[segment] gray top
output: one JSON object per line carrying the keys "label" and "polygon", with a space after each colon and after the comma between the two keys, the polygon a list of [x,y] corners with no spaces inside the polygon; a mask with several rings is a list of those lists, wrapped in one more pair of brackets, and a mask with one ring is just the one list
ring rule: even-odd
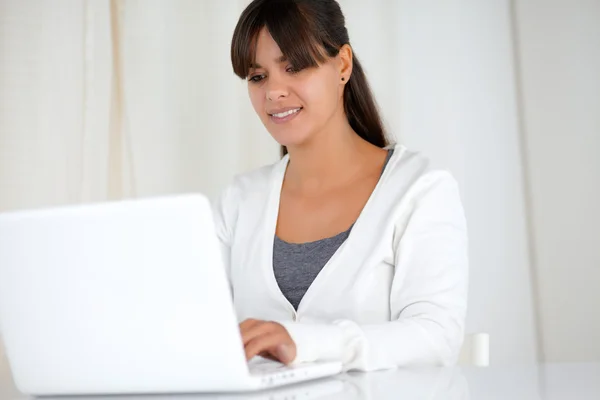
{"label": "gray top", "polygon": [[[298,244],[285,242],[275,235],[273,253],[273,267],[276,280],[283,294],[293,306],[297,310],[299,304],[304,295],[320,271],[348,237],[354,224],[349,229],[332,237],[312,242]],[[381,174],[390,160],[394,150],[390,148]]]}

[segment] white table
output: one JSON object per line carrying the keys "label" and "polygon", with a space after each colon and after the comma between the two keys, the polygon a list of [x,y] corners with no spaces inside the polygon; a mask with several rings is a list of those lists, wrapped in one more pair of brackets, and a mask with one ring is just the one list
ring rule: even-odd
{"label": "white table", "polygon": [[[600,363],[588,364],[553,364],[534,366],[503,366],[484,368],[467,367],[411,369],[403,369],[370,373],[352,373],[314,382],[301,384],[275,390],[246,395],[184,395],[162,396],[113,396],[87,398],[91,400],[181,400],[224,399],[269,399],[306,400],[310,399],[351,400],[442,399],[559,399],[596,400],[600,399]],[[23,400],[29,398],[17,392],[4,359],[0,357],[0,400]],[[72,397],[67,400],[76,400]]]}

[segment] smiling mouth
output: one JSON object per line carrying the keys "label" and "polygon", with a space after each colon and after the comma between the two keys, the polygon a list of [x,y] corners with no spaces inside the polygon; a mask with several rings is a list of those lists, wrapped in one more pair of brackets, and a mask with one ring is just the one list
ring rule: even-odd
{"label": "smiling mouth", "polygon": [[291,109],[284,112],[272,114],[267,114],[269,115],[272,122],[276,124],[282,124],[287,122],[295,118],[303,109],[303,107],[298,107],[300,108]]}
{"label": "smiling mouth", "polygon": [[272,114],[268,114],[272,117],[278,118],[281,119],[293,114],[295,114],[302,110],[302,106],[298,108],[292,109],[284,112]]}

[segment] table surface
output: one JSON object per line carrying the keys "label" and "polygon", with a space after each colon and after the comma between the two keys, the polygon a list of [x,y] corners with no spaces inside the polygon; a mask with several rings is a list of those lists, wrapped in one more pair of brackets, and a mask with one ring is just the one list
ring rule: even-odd
{"label": "table surface", "polygon": [[[594,399],[600,399],[600,363],[589,363],[585,364],[550,364],[523,366],[493,366],[485,368],[469,367],[404,369],[365,373],[348,373],[325,379],[257,393],[236,395],[221,394],[217,395],[126,396],[102,396],[86,398],[92,400],[165,400],[240,399],[270,399],[302,400],[317,399],[343,400],[434,399]],[[19,393],[14,386],[6,361],[0,356],[0,400],[23,400],[29,398]],[[68,400],[85,399],[69,397]]]}

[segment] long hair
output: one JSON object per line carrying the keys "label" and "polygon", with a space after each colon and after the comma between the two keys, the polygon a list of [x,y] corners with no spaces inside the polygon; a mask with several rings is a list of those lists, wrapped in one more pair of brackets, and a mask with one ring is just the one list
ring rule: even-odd
{"label": "long hair", "polygon": [[[254,62],[258,35],[263,26],[267,29],[289,62],[297,69],[317,67],[329,57],[337,56],[342,46],[351,42],[345,25],[345,18],[336,0],[253,0],[241,15],[234,31],[231,47],[231,58],[234,74],[245,80],[248,76],[250,67]],[[343,96],[344,109],[350,125],[360,137],[372,144],[382,148],[389,144],[377,106],[363,69],[357,57],[353,52],[353,67],[352,74],[345,86]],[[283,145],[281,149],[282,156],[288,153]]]}

